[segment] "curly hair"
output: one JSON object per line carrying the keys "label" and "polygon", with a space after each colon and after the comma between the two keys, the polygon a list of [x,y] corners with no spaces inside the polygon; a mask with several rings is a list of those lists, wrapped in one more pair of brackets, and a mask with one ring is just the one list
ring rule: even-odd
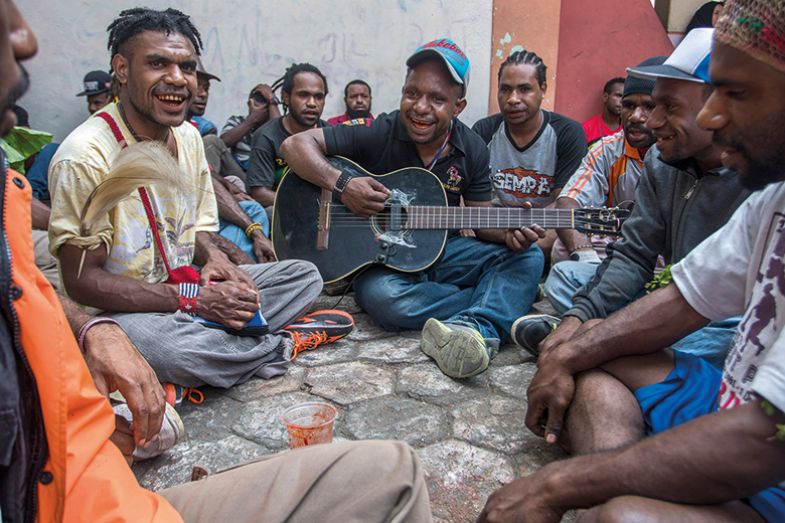
{"label": "curly hair", "polygon": [[110,51],[112,57],[121,51],[123,44],[133,37],[145,31],[152,31],[163,32],[168,35],[174,33],[182,34],[191,42],[197,55],[201,54],[202,46],[201,35],[191,21],[189,16],[176,9],[155,10],[147,8],[133,8],[121,11],[118,17],[110,23],[107,29],[109,35],[107,47]]}

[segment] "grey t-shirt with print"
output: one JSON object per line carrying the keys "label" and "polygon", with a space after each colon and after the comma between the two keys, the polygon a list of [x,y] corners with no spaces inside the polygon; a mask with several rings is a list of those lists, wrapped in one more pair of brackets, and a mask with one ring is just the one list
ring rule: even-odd
{"label": "grey t-shirt with print", "polygon": [[543,123],[535,138],[523,148],[517,148],[509,133],[501,113],[482,119],[474,125],[473,130],[479,134],[488,145],[490,154],[490,168],[493,191],[492,205],[516,207],[528,202],[535,208],[544,207],[555,200],[554,191],[562,188],[577,169],[587,150],[583,129],[579,123],[556,113],[543,111]]}

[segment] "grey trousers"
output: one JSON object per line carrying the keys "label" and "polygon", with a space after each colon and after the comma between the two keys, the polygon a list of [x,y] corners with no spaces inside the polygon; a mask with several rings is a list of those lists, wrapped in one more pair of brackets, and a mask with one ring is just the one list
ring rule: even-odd
{"label": "grey trousers", "polygon": [[315,266],[309,262],[296,260],[241,266],[254,280],[259,290],[262,314],[269,325],[271,334],[259,337],[246,337],[236,336],[219,329],[207,328],[185,313],[113,313],[108,315],[119,323],[156,373],[160,381],[191,387],[206,385],[227,388],[255,377],[269,378],[286,373],[292,342],[290,336],[280,330],[308,310],[322,290],[322,280]]}
{"label": "grey trousers", "polygon": [[378,441],[364,441],[324,444],[281,453],[193,482],[174,487],[160,492],[181,515],[186,523],[215,523],[219,522],[242,523],[314,523],[426,523],[431,521],[429,498],[422,467],[414,451],[404,442]]}

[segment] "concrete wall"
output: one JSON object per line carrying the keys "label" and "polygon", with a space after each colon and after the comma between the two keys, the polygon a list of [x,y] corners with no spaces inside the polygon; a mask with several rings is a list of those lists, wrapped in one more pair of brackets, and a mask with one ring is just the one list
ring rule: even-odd
{"label": "concrete wall", "polygon": [[489,95],[489,103],[490,113],[498,112],[497,90],[498,84],[497,78],[498,70],[502,63],[512,53],[523,49],[535,52],[541,57],[547,68],[547,82],[548,88],[543,103],[544,108],[552,110],[556,99],[557,87],[558,55],[560,34],[559,25],[562,0],[541,0],[522,2],[518,0],[494,0],[493,31],[491,53],[491,91]]}
{"label": "concrete wall", "polygon": [[201,32],[205,45],[203,59],[206,69],[222,78],[222,83],[213,82],[206,116],[220,126],[230,114],[244,113],[247,93],[258,82],[273,83],[292,62],[310,61],[327,75],[330,90],[324,114],[326,118],[343,112],[342,89],[346,82],[356,77],[364,78],[372,85],[374,113],[397,109],[405,70],[404,61],[419,44],[439,36],[449,36],[461,45],[470,58],[472,70],[468,95],[470,102],[461,119],[470,124],[486,115],[489,92],[492,0],[335,0],[328,2],[316,0],[168,0],[123,0],[112,2],[93,0],[25,0],[18,4],[39,38],[39,55],[27,65],[32,77],[32,88],[21,104],[29,110],[33,127],[52,132],[60,140],[87,116],[86,103],[73,95],[81,90],[83,75],[90,70],[109,67],[106,27],[121,9],[142,5],[158,8],[172,6],[190,15]]}
{"label": "concrete wall", "polygon": [[617,76],[624,77],[626,68],[653,56],[671,54],[673,47],[649,0],[623,0],[623,6],[621,0],[592,0],[592,10],[585,9],[585,0],[561,0],[561,16],[560,39],[558,51],[558,88],[555,107],[557,111],[577,120],[582,121],[600,112],[602,89],[606,81]]}

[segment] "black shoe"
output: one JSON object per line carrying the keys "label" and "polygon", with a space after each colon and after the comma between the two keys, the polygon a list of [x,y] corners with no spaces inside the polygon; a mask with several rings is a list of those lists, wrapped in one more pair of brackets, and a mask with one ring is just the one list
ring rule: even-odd
{"label": "black shoe", "polygon": [[533,314],[520,317],[513,324],[511,330],[511,337],[516,344],[535,356],[539,356],[539,344],[552,332],[557,329],[561,321],[559,318],[545,314]]}

